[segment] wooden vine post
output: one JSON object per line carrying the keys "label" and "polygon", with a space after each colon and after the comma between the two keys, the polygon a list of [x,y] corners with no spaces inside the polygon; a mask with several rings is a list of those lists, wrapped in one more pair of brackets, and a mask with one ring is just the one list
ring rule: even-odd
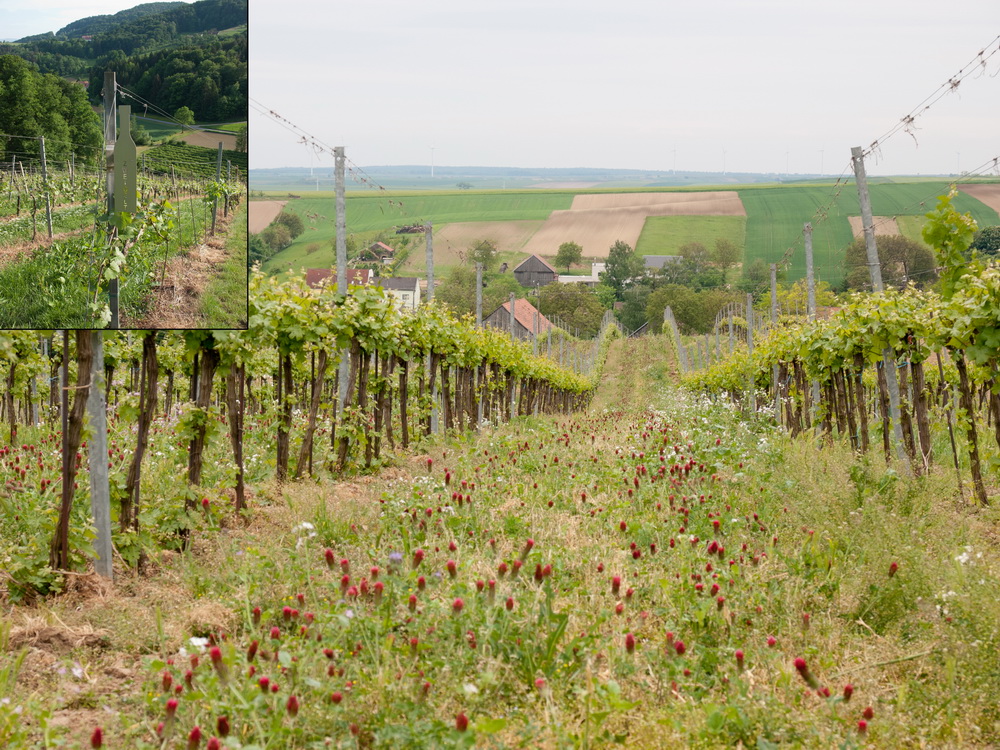
{"label": "wooden vine post", "polygon": [[[192,393],[195,407],[188,413],[188,423],[186,427],[190,435],[187,481],[189,486],[184,506],[189,513],[196,509],[198,489],[200,488],[203,465],[203,457],[207,433],[209,428],[211,399],[214,375],[220,360],[220,353],[215,347],[214,331],[193,330],[183,332],[189,353],[193,353],[192,382]],[[186,530],[182,534],[186,541],[188,535]]]}
{"label": "wooden vine post", "polygon": [[92,376],[92,344],[90,331],[77,330],[75,334],[77,358],[77,379],[71,413],[69,409],[69,331],[63,331],[63,430],[62,453],[63,463],[61,501],[57,524],[50,546],[50,567],[56,570],[67,570],[71,567],[69,543],[69,525],[75,489],[76,469],[75,456],[81,444],[86,404]]}
{"label": "wooden vine post", "polygon": [[139,402],[136,448],[127,476],[125,493],[121,503],[119,518],[119,528],[123,532],[130,528],[137,532],[139,527],[141,471],[142,461],[147,447],[150,428],[155,415],[158,398],[158,387],[159,369],[157,357],[156,340],[157,332],[151,330],[144,333],[142,341],[142,354],[140,367]]}

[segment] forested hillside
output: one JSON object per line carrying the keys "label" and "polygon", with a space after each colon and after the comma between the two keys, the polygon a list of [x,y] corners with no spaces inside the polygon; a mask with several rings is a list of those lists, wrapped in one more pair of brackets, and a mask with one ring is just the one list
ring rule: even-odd
{"label": "forested hillside", "polygon": [[120,85],[171,113],[181,106],[189,106],[198,122],[246,118],[247,108],[247,37],[243,35],[223,39],[213,38],[206,44],[187,46],[131,57],[117,51],[104,61],[91,69],[88,90],[95,101],[100,91],[105,70],[114,70]]}
{"label": "forested hillside", "polygon": [[32,161],[38,158],[40,147],[39,136],[46,137],[46,157],[52,161],[62,161],[68,159],[72,151],[78,159],[88,163],[96,161],[102,141],[100,119],[87,103],[86,94],[82,87],[51,74],[42,74],[26,61],[12,55],[0,55],[0,157],[7,165],[15,155],[18,161]]}
{"label": "forested hillside", "polygon": [[24,38],[15,44],[0,44],[0,54],[16,55],[34,64],[42,72],[66,77],[88,79],[87,94],[93,104],[99,103],[104,71],[116,71],[119,83],[161,108],[172,112],[180,106],[189,106],[199,120],[243,118],[247,107],[247,45],[245,32],[221,39],[217,32],[247,25],[248,0],[203,0],[195,3],[153,3],[140,5],[112,16],[94,16],[73,22],[57,32]]}

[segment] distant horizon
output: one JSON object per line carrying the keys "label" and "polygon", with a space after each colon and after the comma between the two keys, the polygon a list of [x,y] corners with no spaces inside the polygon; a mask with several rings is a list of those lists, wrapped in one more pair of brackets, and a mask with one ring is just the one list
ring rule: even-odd
{"label": "distant horizon", "polygon": [[[498,173],[504,170],[516,170],[524,173],[541,172],[597,172],[620,173],[645,173],[663,175],[746,175],[825,178],[836,179],[842,176],[834,173],[806,172],[791,172],[727,170],[728,171],[689,169],[678,170],[647,168],[578,166],[570,167],[540,167],[505,165],[500,166],[482,165],[456,165],[434,164],[433,170],[488,170],[493,173]],[[250,167],[249,172],[258,172],[287,170],[332,172],[334,168],[333,163],[314,166],[289,165],[273,167]],[[894,177],[962,177],[969,173],[941,172],[899,172],[901,173],[875,175],[874,178],[880,179]],[[416,163],[412,164],[382,164],[360,165],[360,170],[392,169],[426,170],[429,178],[432,165]],[[981,179],[997,179],[996,175],[977,175]]]}

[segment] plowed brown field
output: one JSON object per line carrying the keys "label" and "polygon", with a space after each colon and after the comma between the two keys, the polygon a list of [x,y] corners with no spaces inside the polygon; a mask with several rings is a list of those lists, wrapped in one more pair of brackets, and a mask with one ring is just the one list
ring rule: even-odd
{"label": "plowed brown field", "polygon": [[[894,217],[873,216],[873,222],[876,235],[901,235],[896,221]],[[863,228],[862,217],[858,216],[848,216],[854,239],[863,236]]]}
{"label": "plowed brown field", "polygon": [[1000,184],[969,184],[960,186],[960,190],[968,194],[977,199],[995,211],[1000,212]]}
{"label": "plowed brown field", "polygon": [[255,234],[264,230],[279,214],[287,201],[252,201],[248,203],[249,225],[249,232]]}
{"label": "plowed brown field", "polygon": [[620,239],[635,248],[647,216],[697,215],[746,216],[745,210],[736,191],[713,191],[715,192],[585,194],[575,196],[570,210],[553,211],[548,219],[523,248],[526,253],[553,255],[563,242],[572,241],[580,244],[586,257],[606,257],[611,246]]}
{"label": "plowed brown field", "polygon": [[[435,265],[448,266],[463,262],[462,256],[470,247],[483,240],[490,240],[494,242],[501,253],[520,252],[526,243],[544,222],[537,220],[514,221],[458,222],[435,228],[433,241]],[[426,266],[426,255],[422,238],[420,243],[409,255],[402,268],[405,272],[422,271]]]}

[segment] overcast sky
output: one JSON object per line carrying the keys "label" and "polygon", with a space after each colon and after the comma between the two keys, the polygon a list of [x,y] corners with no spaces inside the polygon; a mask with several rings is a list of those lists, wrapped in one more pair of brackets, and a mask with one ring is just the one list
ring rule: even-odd
{"label": "overcast sky", "polygon": [[[572,0],[335,0],[251,0],[251,96],[330,145],[345,145],[349,158],[359,165],[428,164],[445,165],[633,168],[667,170],[840,173],[849,163],[851,146],[871,144],[1000,36],[1000,2],[989,0],[833,0],[821,3],[798,0]],[[870,174],[943,173],[974,169],[1000,153],[1000,56],[990,58],[986,75],[970,79],[916,120],[916,142],[904,132],[888,140]],[[314,157],[294,136],[266,117],[251,111],[251,167],[306,166],[330,163],[330,157]]]}
{"label": "overcast sky", "polygon": [[[800,0],[420,0],[250,0],[251,96],[328,144],[345,146],[350,159],[359,165],[430,164],[458,166],[589,167],[838,174],[849,164],[850,146],[870,144],[918,106],[1000,35],[1000,1],[988,0],[839,0],[823,3]],[[902,132],[885,142],[879,161],[868,159],[870,174],[950,173],[976,169],[1000,154],[1000,52],[988,60],[986,75],[972,76],[916,119],[915,139]],[[132,0],[45,0],[39,8],[21,0],[0,0],[0,38],[54,31],[77,18],[132,8]],[[319,166],[333,161],[298,144],[295,136],[266,117],[250,111],[252,167]]]}

